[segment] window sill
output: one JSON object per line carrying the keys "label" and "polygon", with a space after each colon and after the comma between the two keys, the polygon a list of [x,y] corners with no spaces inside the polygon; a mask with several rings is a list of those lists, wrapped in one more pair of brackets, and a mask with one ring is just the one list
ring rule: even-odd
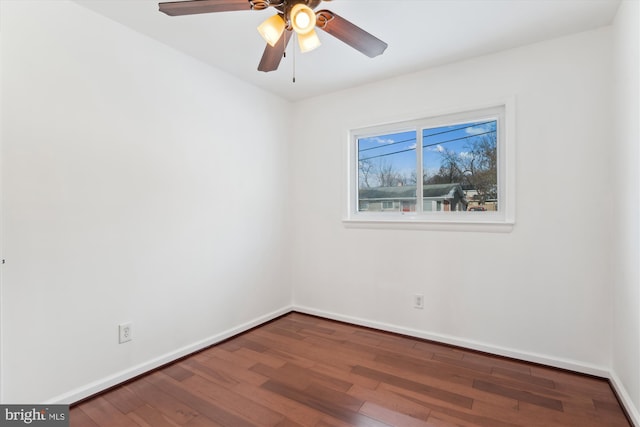
{"label": "window sill", "polygon": [[458,231],[502,233],[508,233],[512,232],[514,225],[513,221],[505,220],[502,216],[492,215],[483,215],[483,217],[473,218],[467,214],[457,215],[449,213],[447,217],[440,217],[439,215],[429,216],[403,215],[365,215],[359,214],[350,218],[344,218],[342,221],[345,227],[350,228],[389,229],[423,230],[444,231]]}

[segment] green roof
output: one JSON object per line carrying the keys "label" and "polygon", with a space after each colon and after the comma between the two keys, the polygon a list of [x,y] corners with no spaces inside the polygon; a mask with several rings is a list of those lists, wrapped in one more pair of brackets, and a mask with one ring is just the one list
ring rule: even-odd
{"label": "green roof", "polygon": [[[387,199],[410,198],[415,198],[416,192],[416,185],[404,185],[406,186],[380,187],[359,189],[359,199]],[[431,184],[423,186],[423,197],[428,198],[444,198],[451,197],[457,192],[462,199],[465,196],[460,183],[449,183],[447,184]]]}

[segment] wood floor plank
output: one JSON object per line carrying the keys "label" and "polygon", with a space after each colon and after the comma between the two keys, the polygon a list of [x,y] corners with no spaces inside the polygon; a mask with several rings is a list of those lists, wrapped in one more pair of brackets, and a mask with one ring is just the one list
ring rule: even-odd
{"label": "wood floor plank", "polygon": [[216,422],[204,416],[200,415],[200,416],[194,418],[184,425],[184,427],[227,427],[222,424]]}
{"label": "wood floor plank", "polygon": [[489,411],[477,411],[472,408],[468,409],[447,405],[446,402],[439,402],[418,397],[413,392],[402,390],[395,390],[396,393],[407,399],[423,405],[430,409],[430,415],[427,421],[432,422],[438,420],[437,424],[441,424],[442,420],[448,420],[455,425],[470,425],[484,427],[533,427],[525,423],[510,410],[505,411],[505,408],[495,408]]}
{"label": "wood floor plank", "polygon": [[474,391],[467,394],[473,398],[473,403],[472,410],[480,414],[487,414],[482,408],[491,408],[491,412],[495,412],[510,411],[518,408],[519,401],[512,397],[508,397],[492,393],[480,391],[481,390],[474,389]]}
{"label": "wood floor plank", "polygon": [[240,356],[252,361],[254,363],[261,363],[275,368],[279,368],[283,366],[287,361],[282,358],[272,354],[268,350],[264,352],[257,352],[251,349],[247,348],[243,348],[234,352],[233,355],[236,357]]}
{"label": "wood floor plank", "polygon": [[232,389],[226,388],[216,384],[212,384],[202,377],[196,375],[182,382],[185,389],[199,396],[205,397],[230,412],[240,414],[249,421],[255,425],[274,426],[279,424],[285,418],[282,413],[260,404],[237,393]]}
{"label": "wood floor plank", "polygon": [[261,364],[257,364],[249,369],[270,379],[264,382],[275,381],[298,390],[303,390],[310,386],[312,382],[306,375],[286,375],[288,374],[280,369],[272,368],[266,365]]}
{"label": "wood floor plank", "polygon": [[434,354],[431,360],[438,362],[442,365],[445,366],[462,369],[490,374],[494,368],[485,364],[483,364],[468,360],[468,358],[464,357],[460,359],[456,358],[447,357],[440,354]]}
{"label": "wood floor plank", "polygon": [[70,413],[71,427],[351,427],[356,426],[443,427],[631,427],[609,383],[605,380],[473,351],[297,313],[291,313],[277,319],[72,407]]}
{"label": "wood floor plank", "polygon": [[139,427],[136,423],[118,410],[105,399],[103,397],[99,397],[90,401],[83,403],[80,408],[96,424],[101,427]]}
{"label": "wood floor plank", "polygon": [[72,408],[71,407],[69,416],[70,418],[70,427],[101,427],[93,421],[82,409],[80,406],[76,406]]}
{"label": "wood floor plank", "polygon": [[286,415],[286,418],[302,426],[313,426],[319,423],[324,416],[321,412],[315,410],[298,404],[285,397],[259,387],[255,387],[245,384],[240,384],[232,388],[235,392],[262,405],[267,406],[281,413]]}
{"label": "wood floor plank", "polygon": [[336,342],[331,340],[317,337],[313,337],[305,341],[319,352],[315,360],[319,362],[328,361],[333,364],[339,366],[350,366],[353,364],[345,363],[336,363],[335,360],[340,362],[349,361],[357,362],[366,360],[371,361],[375,360],[376,356],[382,353],[387,355],[386,350],[368,345],[358,344],[350,340]]}
{"label": "wood floor plank", "polygon": [[289,352],[285,349],[275,348],[271,348],[267,353],[271,355],[287,362],[294,363],[299,366],[309,368],[313,366],[318,362],[314,360],[310,360],[302,356]]}
{"label": "wood floor plank", "polygon": [[389,391],[384,388],[380,388],[375,390],[358,386],[354,386],[347,393],[364,401],[373,403],[401,413],[410,417],[424,421],[428,420],[431,410],[423,404],[406,398],[396,393]]}
{"label": "wood floor plank", "polygon": [[267,327],[263,330],[267,331],[271,332],[270,333],[279,335],[296,340],[304,340],[306,336],[297,332],[292,331],[288,329],[278,327],[270,326],[272,327]]}
{"label": "wood floor plank", "polygon": [[[289,399],[314,409],[338,420],[360,427],[389,427],[389,425],[359,413],[353,409],[352,404],[344,403],[335,406],[335,395],[328,393],[323,393],[318,396],[319,386],[315,388],[312,392],[305,390],[300,391],[289,386],[271,380],[260,386],[265,389],[278,394]],[[327,400],[330,396],[332,400]]]}
{"label": "wood floor plank", "polygon": [[187,389],[182,386],[178,386],[166,379],[161,378],[155,374],[151,374],[146,380],[163,392],[172,397],[178,402],[187,405],[202,416],[206,417],[223,426],[252,427],[256,427],[241,416],[228,410],[221,405],[204,398],[200,394]]}
{"label": "wood floor plank", "polygon": [[345,392],[353,386],[353,383],[348,381],[343,377],[339,377],[327,375],[326,371],[322,371],[306,368],[302,368],[290,363],[287,363],[278,369],[282,375],[288,377],[298,376],[306,378],[311,381],[311,384],[318,384],[337,391],[340,392]]}
{"label": "wood floor plank", "polygon": [[167,416],[178,424],[184,424],[200,414],[195,409],[187,405],[161,390],[148,381],[149,376],[124,386],[130,389],[142,400]]}
{"label": "wood floor plank", "polygon": [[292,339],[278,336],[262,331],[257,330],[255,335],[251,338],[259,340],[263,343],[269,343],[275,348],[283,352],[294,355],[302,359],[306,359],[313,362],[322,362],[345,368],[351,367],[350,359],[354,357],[367,357],[372,358],[372,355],[360,354],[354,354],[348,349],[337,347],[331,348],[311,342],[302,342]]}
{"label": "wood floor plank", "polygon": [[460,367],[455,367],[440,363],[435,363],[431,360],[423,360],[405,355],[395,355],[391,357],[383,355],[378,355],[375,359],[376,362],[419,375],[467,385],[471,384],[474,373],[467,373],[467,375],[463,375]]}
{"label": "wood floor plank", "polygon": [[349,367],[349,370],[345,370],[323,363],[316,363],[308,368],[305,368],[310,372],[315,373],[340,379],[351,384],[351,387],[357,385],[368,388],[373,390],[377,387],[378,383],[376,380],[353,374]]}
{"label": "wood floor plank", "polygon": [[[232,363],[215,358],[211,358],[203,363],[187,363],[186,368],[190,370],[195,374],[202,376],[215,383],[231,386],[241,383],[247,383],[258,386],[269,379],[245,368],[239,368]],[[208,368],[209,365],[214,365],[218,365],[217,371],[221,369],[225,371],[229,379],[222,381],[221,382],[216,371]]]}
{"label": "wood floor plank", "polygon": [[478,353],[471,351],[460,350],[463,352],[463,360],[480,364],[483,364],[492,368],[497,368],[495,367],[521,372],[526,374],[533,375],[532,370],[532,365],[518,361],[498,356],[495,356],[483,353]]}
{"label": "wood floor plank", "polygon": [[323,326],[323,324],[319,323],[311,324],[299,323],[302,327],[298,330],[305,335],[310,334],[317,334],[325,336],[330,336],[336,334],[337,329],[334,324],[327,323],[328,327]]}
{"label": "wood floor plank", "polygon": [[466,356],[465,352],[453,347],[438,344],[433,342],[423,341],[419,341],[414,344],[413,348],[419,350],[432,353],[441,357],[449,357],[447,358],[462,360]]}
{"label": "wood floor plank", "polygon": [[144,405],[127,414],[128,417],[141,427],[175,427],[179,425],[171,420],[167,416],[148,405]]}
{"label": "wood floor plank", "polygon": [[355,425],[354,424],[346,422],[327,416],[326,416],[318,422],[314,427],[352,427]]}
{"label": "wood floor plank", "polygon": [[446,390],[450,392],[474,398],[468,394],[473,392],[472,384],[475,377],[464,370],[455,371],[447,368],[441,368],[440,371],[434,370],[431,366],[423,370],[411,365],[405,366],[401,364],[373,362],[364,361],[359,365],[373,370],[383,372],[390,375],[402,378],[410,379],[415,382],[426,385],[432,388]]}
{"label": "wood floor plank", "polygon": [[[556,387],[550,387],[542,386],[534,382],[529,382],[507,376],[493,375],[477,375],[474,379],[474,381],[482,381],[502,387],[517,390],[524,391],[552,399],[563,401],[569,401],[570,397],[567,393],[557,389]],[[477,390],[480,388],[473,387]]]}
{"label": "wood floor plank", "polygon": [[522,382],[533,384],[551,389],[555,389],[555,382],[552,380],[546,378],[534,376],[520,371],[515,371],[508,369],[497,367],[491,369],[491,374],[498,377],[511,379]]}
{"label": "wood floor plank", "polygon": [[562,412],[563,408],[562,402],[558,400],[545,397],[526,391],[506,387],[496,384],[481,380],[475,380],[473,386],[474,388],[517,400],[526,402],[546,408]]}
{"label": "wood floor plank", "polygon": [[571,413],[555,411],[536,405],[526,402],[521,402],[519,408],[519,412],[523,418],[528,419],[533,427],[553,427],[576,426],[584,427],[627,426],[629,424],[618,424],[618,421],[611,418],[606,418],[590,413]]}
{"label": "wood floor plank", "polygon": [[428,421],[428,426],[432,427],[494,427],[492,426],[486,426],[479,422],[473,422],[466,419],[462,419],[457,415],[451,415],[447,413],[443,413],[436,411],[434,411]]}
{"label": "wood floor plank", "polygon": [[409,349],[415,347],[415,340],[410,338],[389,333],[367,329],[363,329],[354,331],[353,335],[358,336],[364,336],[372,339],[378,342],[377,346],[381,348],[388,348],[393,349],[404,348]]}
{"label": "wood floor plank", "polygon": [[351,370],[354,374],[363,376],[400,388],[408,390],[450,403],[454,405],[466,408],[471,408],[473,400],[465,396],[442,389],[433,387],[404,378],[361,366],[356,366]]}
{"label": "wood floor plank", "polygon": [[216,363],[216,358],[211,358],[202,363],[194,361],[187,360],[183,362],[184,368],[194,374],[198,374],[206,377],[210,382],[218,384],[231,386],[237,384],[240,380],[236,379],[233,374],[233,370],[226,369],[221,362]]}
{"label": "wood floor plank", "polygon": [[127,387],[120,387],[103,394],[104,398],[121,412],[124,414],[131,412],[144,405],[146,403],[141,399]]}
{"label": "wood floor plank", "polygon": [[[221,360],[231,364],[235,367],[247,370],[257,362],[254,359],[247,357],[248,348],[246,353],[241,351],[245,348],[241,348],[237,350],[232,352],[226,351],[209,352],[207,359],[198,361],[203,364],[207,364],[211,359],[216,359],[217,361],[211,363],[219,363]],[[251,350],[251,354],[256,354],[255,351]],[[264,354],[262,353],[257,353],[258,354]]]}
{"label": "wood floor plank", "polygon": [[176,363],[162,369],[164,373],[178,381],[181,381],[190,377],[194,374],[183,366],[185,365],[181,363]]}
{"label": "wood floor plank", "polygon": [[360,409],[360,413],[394,426],[411,427],[423,427],[427,426],[427,422],[416,418],[412,417],[401,412],[395,411],[383,406],[370,402],[365,402]]}

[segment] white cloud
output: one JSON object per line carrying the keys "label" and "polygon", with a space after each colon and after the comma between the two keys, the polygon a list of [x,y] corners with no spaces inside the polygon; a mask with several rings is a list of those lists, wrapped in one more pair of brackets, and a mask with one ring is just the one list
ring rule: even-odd
{"label": "white cloud", "polygon": [[488,124],[484,124],[486,125],[479,126],[469,127],[465,129],[465,133],[469,134],[470,135],[476,135],[484,133],[490,130]]}
{"label": "white cloud", "polygon": [[438,144],[439,145],[426,147],[426,150],[432,152],[436,152],[441,153],[445,151],[444,147],[442,145]]}
{"label": "white cloud", "polygon": [[391,144],[395,142],[393,139],[386,139],[378,137],[374,137],[374,138],[369,139],[373,142],[386,145],[387,144]]}

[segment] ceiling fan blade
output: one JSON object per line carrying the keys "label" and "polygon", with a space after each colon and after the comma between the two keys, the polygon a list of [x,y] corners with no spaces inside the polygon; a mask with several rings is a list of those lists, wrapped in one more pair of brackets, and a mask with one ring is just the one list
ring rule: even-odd
{"label": "ceiling fan blade", "polygon": [[308,7],[312,8],[310,9],[314,9],[323,1],[321,0],[310,0],[308,3]]}
{"label": "ceiling fan blade", "polygon": [[388,46],[385,42],[372,35],[349,21],[328,10],[321,10],[316,13],[318,27],[364,54],[372,58],[383,53]]}
{"label": "ceiling fan blade", "polygon": [[274,47],[267,44],[260,62],[258,68],[259,71],[268,72],[273,71],[277,69],[282,59],[287,46],[292,35],[292,31],[285,31]]}
{"label": "ceiling fan blade", "polygon": [[246,10],[251,10],[251,4],[249,0],[192,0],[188,1],[176,1],[159,3],[159,10],[164,13],[170,16],[175,16],[207,13]]}

